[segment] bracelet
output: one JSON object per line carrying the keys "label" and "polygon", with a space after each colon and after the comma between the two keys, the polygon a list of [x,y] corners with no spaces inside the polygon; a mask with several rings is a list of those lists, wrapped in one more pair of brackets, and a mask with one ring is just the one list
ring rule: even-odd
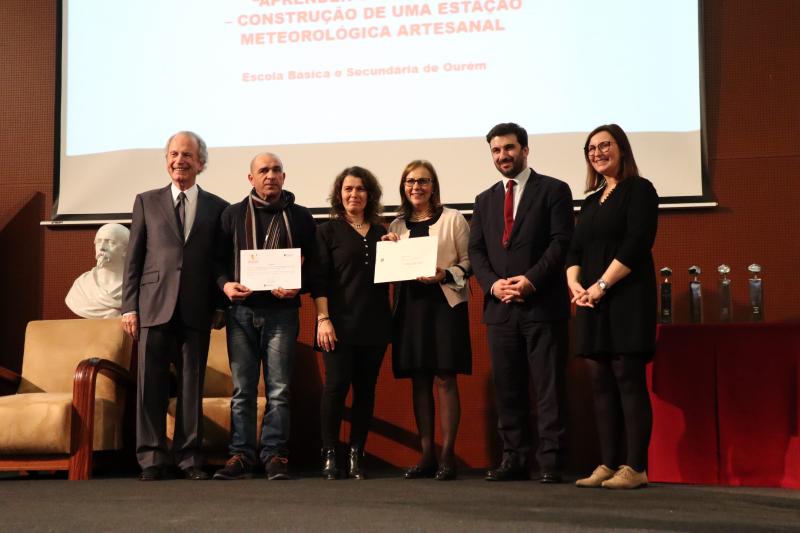
{"label": "bracelet", "polygon": [[326,321],[330,321],[331,320],[329,316],[322,316],[317,318],[317,323],[319,324]]}

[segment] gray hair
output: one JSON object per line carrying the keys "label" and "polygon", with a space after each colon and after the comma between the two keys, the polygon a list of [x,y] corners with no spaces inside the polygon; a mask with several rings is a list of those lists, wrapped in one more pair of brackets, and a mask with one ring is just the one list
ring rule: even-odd
{"label": "gray hair", "polygon": [[168,152],[170,144],[175,137],[179,135],[186,135],[194,138],[198,146],[198,157],[203,166],[203,170],[204,170],[208,160],[208,150],[205,142],[197,133],[186,130],[177,132],[170,136],[165,146],[165,153]]}

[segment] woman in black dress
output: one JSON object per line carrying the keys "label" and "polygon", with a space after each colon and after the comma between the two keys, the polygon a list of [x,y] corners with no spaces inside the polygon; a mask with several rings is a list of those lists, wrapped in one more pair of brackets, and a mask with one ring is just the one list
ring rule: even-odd
{"label": "woman in black dress", "polygon": [[353,390],[349,457],[347,476],[356,479],[365,479],[362,458],[374,406],[376,384],[384,354],[390,337],[391,317],[387,284],[373,284],[376,243],[387,231],[380,223],[381,190],[377,179],[366,169],[355,166],[346,169],[337,176],[331,192],[331,220],[319,227],[311,292],[317,311],[316,349],[322,349],[325,368],[325,382],[321,404],[321,425],[323,445],[323,478],[338,479],[342,465],[337,456],[337,446],[345,400],[351,385]]}
{"label": "woman in black dress", "polygon": [[[598,126],[588,135],[584,148],[587,171],[586,192],[594,191],[583,202],[567,262],[567,279],[576,307],[577,353],[586,358],[591,374],[594,393],[594,404],[603,461],[590,476],[575,482],[580,487],[598,487],[628,489],[647,485],[647,456],[652,422],[652,413],[646,382],[646,365],[652,358],[655,347],[656,313],[656,279],[651,250],[656,236],[658,211],[658,196],[651,182],[640,176],[628,138],[617,124]],[[619,436],[624,422],[628,458],[621,463]]]}
{"label": "woman in black dress", "polygon": [[[395,303],[392,339],[393,369],[395,378],[412,378],[414,412],[421,443],[422,456],[418,464],[407,469],[403,474],[406,479],[429,477],[442,481],[456,479],[455,444],[460,415],[460,407],[457,374],[471,374],[471,351],[467,305],[469,294],[467,279],[470,273],[470,263],[468,256],[469,225],[459,212],[441,205],[438,175],[429,161],[416,160],[407,165],[401,177],[399,189],[401,200],[400,216],[391,223],[386,239],[394,240],[430,236],[438,236],[436,275],[396,284],[395,289]],[[442,437],[441,456],[437,465],[434,443],[434,427],[435,415],[433,389],[435,385],[438,391]]]}

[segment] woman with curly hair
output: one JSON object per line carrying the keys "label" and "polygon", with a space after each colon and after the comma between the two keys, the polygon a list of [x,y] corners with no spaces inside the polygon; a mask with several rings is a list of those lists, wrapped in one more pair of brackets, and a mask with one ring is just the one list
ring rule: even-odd
{"label": "woman with curly hair", "polygon": [[355,166],[344,169],[335,179],[330,197],[332,219],[318,228],[314,273],[311,288],[317,311],[316,348],[322,351],[325,368],[325,382],[321,404],[323,477],[330,480],[339,478],[344,466],[337,452],[338,439],[346,396],[352,385],[352,398],[350,444],[346,471],[349,478],[366,479],[362,463],[364,448],[373,412],[376,383],[391,331],[391,316],[387,284],[373,284],[376,244],[387,231],[380,223],[381,189],[377,180],[369,170]]}

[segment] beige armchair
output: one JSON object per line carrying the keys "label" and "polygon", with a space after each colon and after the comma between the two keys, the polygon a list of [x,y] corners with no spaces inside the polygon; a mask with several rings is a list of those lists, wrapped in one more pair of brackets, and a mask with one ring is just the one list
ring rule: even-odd
{"label": "beige armchair", "polygon": [[[233,392],[233,386],[226,342],[226,329],[212,330],[204,385],[203,410],[204,417],[202,449],[206,452],[208,462],[213,464],[222,463],[226,458],[230,441],[231,417],[230,403]],[[261,428],[261,423],[266,406],[263,376],[262,372],[259,382],[259,394],[257,402],[257,427]],[[167,425],[167,437],[171,440],[174,433],[176,402],[175,398],[171,398],[168,406]]]}
{"label": "beige armchair", "polygon": [[0,471],[68,470],[70,480],[90,479],[94,451],[119,450],[123,447],[123,418],[127,392],[132,391],[135,383],[129,373],[132,348],[131,340],[122,330],[119,319],[76,319],[64,320],[31,321],[26,330],[21,376],[0,366],[0,379],[18,383],[17,393],[0,397]]}

